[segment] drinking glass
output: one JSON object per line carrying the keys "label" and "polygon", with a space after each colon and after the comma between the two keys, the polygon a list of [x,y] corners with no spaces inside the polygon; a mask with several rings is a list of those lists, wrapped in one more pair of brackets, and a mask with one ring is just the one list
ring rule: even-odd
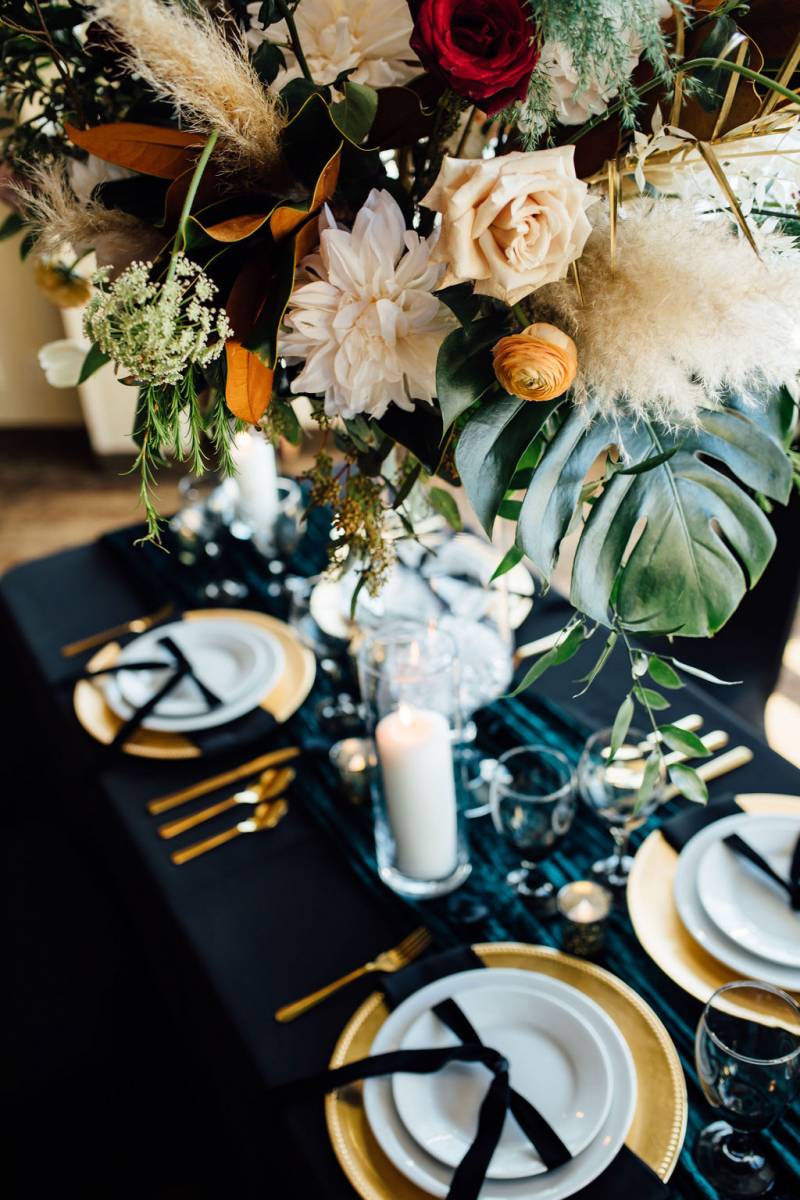
{"label": "drinking glass", "polygon": [[666,773],[661,767],[661,774],[649,798],[643,803],[638,799],[646,760],[652,748],[641,730],[630,728],[623,743],[612,760],[610,752],[612,729],[601,729],[586,741],[577,769],[577,786],[582,799],[608,826],[614,842],[614,852],[608,857],[593,864],[591,870],[606,886],[619,891],[625,888],[633,860],[627,852],[631,834],[649,818],[662,800]]}
{"label": "drinking glass", "polygon": [[530,900],[538,915],[552,915],[555,911],[555,889],[538,868],[538,864],[549,855],[571,828],[576,806],[571,769],[566,757],[559,751],[541,745],[527,745],[506,752],[497,761],[490,787],[490,804],[495,828],[522,856],[520,866],[507,873],[506,881],[518,894]]}
{"label": "drinking glass", "polygon": [[696,1034],[695,1059],[700,1083],[708,1103],[727,1116],[708,1125],[699,1135],[695,1149],[697,1163],[704,1176],[724,1196],[759,1197],[769,1192],[776,1182],[776,1170],[765,1153],[758,1134],[778,1121],[800,1087],[800,1009],[790,996],[768,984],[744,981],[727,984],[712,995],[703,1011]]}

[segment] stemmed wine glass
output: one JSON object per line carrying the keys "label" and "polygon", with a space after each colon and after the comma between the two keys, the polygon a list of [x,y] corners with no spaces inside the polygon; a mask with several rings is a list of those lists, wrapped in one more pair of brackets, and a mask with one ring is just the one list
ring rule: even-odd
{"label": "stemmed wine glass", "polygon": [[722,986],[710,999],[704,1008],[696,1033],[695,1058],[700,1084],[709,1103],[728,1117],[714,1122],[700,1132],[695,1149],[697,1163],[705,1178],[724,1196],[759,1197],[771,1191],[776,1181],[776,1171],[766,1154],[757,1134],[777,1122],[800,1088],[800,1008],[789,995],[768,984],[743,981]]}
{"label": "stemmed wine glass", "polygon": [[630,728],[623,743],[612,758],[611,753],[612,729],[602,729],[590,737],[586,743],[577,768],[577,786],[582,799],[608,826],[615,845],[613,855],[592,864],[592,873],[608,886],[619,891],[626,886],[633,860],[627,851],[631,834],[649,818],[661,802],[665,780],[664,766],[659,768],[660,775],[649,797],[643,800],[639,794],[642,783],[646,760],[651,748],[644,733],[638,729]]}
{"label": "stemmed wine glass", "polygon": [[566,757],[559,751],[541,745],[527,745],[506,752],[497,760],[490,786],[490,805],[495,828],[522,854],[521,865],[507,874],[506,881],[518,894],[530,900],[537,915],[551,915],[555,910],[555,889],[538,868],[538,864],[549,855],[570,829],[576,808],[571,769]]}

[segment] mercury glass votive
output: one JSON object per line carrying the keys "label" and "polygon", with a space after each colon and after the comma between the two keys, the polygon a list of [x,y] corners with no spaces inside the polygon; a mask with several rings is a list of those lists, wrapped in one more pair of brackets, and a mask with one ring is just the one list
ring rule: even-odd
{"label": "mercury glass votive", "polygon": [[613,904],[613,894],[607,887],[594,881],[582,880],[564,885],[557,894],[557,907],[560,918],[563,950],[576,956],[590,958],[598,955],[603,946],[608,918]]}
{"label": "mercury glass votive", "polygon": [[374,741],[369,738],[350,737],[337,742],[331,748],[329,752],[330,761],[338,771],[343,792],[352,804],[361,804],[370,797],[370,775],[377,765],[377,760]]}

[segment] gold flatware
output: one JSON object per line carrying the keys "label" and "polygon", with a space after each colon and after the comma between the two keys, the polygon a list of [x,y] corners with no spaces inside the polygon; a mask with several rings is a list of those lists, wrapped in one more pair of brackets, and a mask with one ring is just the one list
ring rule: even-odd
{"label": "gold flatware", "polygon": [[141,634],[170,617],[175,611],[174,605],[170,603],[153,613],[145,616],[135,618],[91,635],[85,638],[67,644],[61,648],[61,656],[70,658],[128,633]]}
{"label": "gold flatware", "polygon": [[277,800],[257,805],[251,817],[218,834],[171,854],[173,864],[180,865],[232,840],[244,834],[257,833],[274,828],[288,812],[288,802],[282,798]]}
{"label": "gold flatware", "polygon": [[295,778],[296,772],[291,768],[283,768],[279,770],[268,769],[249,787],[236,793],[217,803],[188,816],[167,822],[158,828],[159,835],[165,839],[170,839],[200,824],[241,804],[256,805],[265,801],[274,799],[282,794]]}
{"label": "gold flatware", "polygon": [[227,771],[208,778],[188,787],[148,802],[147,809],[152,815],[159,815],[210,792],[217,790],[271,767],[291,760],[299,756],[301,752],[298,747],[289,747],[268,752]]}
{"label": "gold flatware", "polygon": [[413,931],[395,947],[379,954],[372,960],[331,983],[300,999],[278,1009],[275,1014],[275,1019],[281,1023],[287,1023],[309,1010],[341,988],[369,973],[378,972],[392,973],[404,967],[416,959],[430,944],[432,939],[430,933],[422,926]]}
{"label": "gold flatware", "polygon": [[[753,752],[747,747],[742,744],[714,758],[700,763],[695,769],[697,773],[705,782],[709,782],[749,763],[753,758]],[[664,801],[672,799],[679,794],[679,790],[673,786],[666,789],[664,796]]]}

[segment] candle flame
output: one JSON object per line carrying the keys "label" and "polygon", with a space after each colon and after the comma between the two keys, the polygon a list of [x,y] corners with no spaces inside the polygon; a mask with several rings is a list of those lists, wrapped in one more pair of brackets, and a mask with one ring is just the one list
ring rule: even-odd
{"label": "candle flame", "polygon": [[415,667],[419,665],[421,653],[419,643],[415,640],[409,644],[409,661],[410,665]]}
{"label": "candle flame", "polygon": [[413,711],[410,705],[405,703],[401,703],[398,708],[398,717],[402,725],[409,727],[413,724]]}

